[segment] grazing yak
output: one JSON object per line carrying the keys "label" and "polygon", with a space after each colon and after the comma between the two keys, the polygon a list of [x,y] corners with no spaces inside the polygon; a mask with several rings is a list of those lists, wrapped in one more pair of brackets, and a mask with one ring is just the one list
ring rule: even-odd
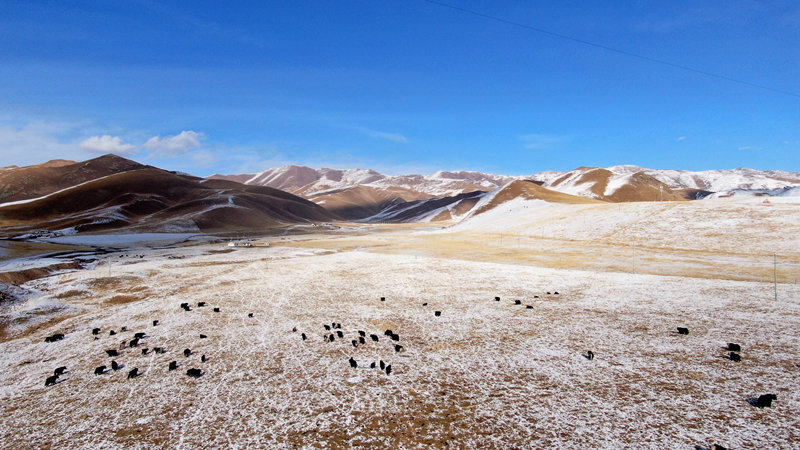
{"label": "grazing yak", "polygon": [[739,344],[731,343],[727,343],[727,350],[735,352],[741,352],[741,348]]}
{"label": "grazing yak", "polygon": [[587,354],[586,356],[588,360],[593,360],[595,355],[594,355],[593,351],[589,350],[588,352],[587,350]]}
{"label": "grazing yak", "polygon": [[729,359],[732,361],[736,362],[740,362],[741,361],[741,357],[740,354],[734,352],[730,352],[729,355]]}
{"label": "grazing yak", "polygon": [[120,368],[120,366],[116,361],[112,360],[111,365],[112,370],[114,371],[118,371]]}
{"label": "grazing yak", "polygon": [[134,369],[130,370],[127,376],[128,379],[130,379],[138,377],[140,375],[138,371],[138,368],[132,368]]}
{"label": "grazing yak", "polygon": [[175,370],[177,367],[177,363],[176,361],[172,361],[169,363],[168,370],[170,371]]}
{"label": "grazing yak", "polygon": [[154,325],[152,326],[158,326],[159,322],[159,320],[153,320],[152,324]]}
{"label": "grazing yak", "polygon": [[216,313],[220,312],[220,308],[219,307],[215,307],[214,309],[213,307],[213,312],[217,312]]}
{"label": "grazing yak", "polygon": [[251,318],[255,317],[254,316],[254,313],[248,313],[248,317]]}
{"label": "grazing yak", "polygon": [[57,375],[53,375],[46,378],[45,384],[46,388],[48,386],[55,385],[59,377],[59,375],[55,374]]}
{"label": "grazing yak", "polygon": [[195,368],[191,368],[187,370],[187,376],[195,378],[200,378],[203,374],[202,370]]}
{"label": "grazing yak", "polygon": [[684,335],[688,335],[689,333],[689,332],[688,328],[682,327],[677,327],[677,330],[678,334]]}
{"label": "grazing yak", "polygon": [[54,375],[63,375],[67,368],[65,367],[67,366],[61,366],[55,369],[54,370]]}
{"label": "grazing yak", "polygon": [[349,359],[349,363],[352,368],[357,368],[358,366],[357,362],[354,358],[350,357]]}
{"label": "grazing yak", "polygon": [[441,316],[441,311],[435,311],[435,316],[437,317]]}
{"label": "grazing yak", "polygon": [[47,342],[55,342],[64,339],[64,334],[58,333],[52,335],[45,338],[44,341]]}
{"label": "grazing yak", "polygon": [[106,371],[106,366],[104,365],[102,365],[95,368],[94,373],[96,375],[101,375],[105,373]]}
{"label": "grazing yak", "polygon": [[762,408],[765,407],[772,407],[772,402],[777,400],[777,396],[774,394],[764,394],[760,395],[756,401],[755,406]]}
{"label": "grazing yak", "polygon": [[98,335],[101,331],[101,329],[99,328],[95,328],[92,330],[92,334],[94,335]]}
{"label": "grazing yak", "polygon": [[105,351],[109,357],[115,357],[120,355],[116,349],[108,349],[110,350],[105,350]]}
{"label": "grazing yak", "polygon": [[390,365],[387,365],[385,369],[386,374],[389,375],[391,373],[392,369],[391,363]]}
{"label": "grazing yak", "polygon": [[370,338],[374,341],[377,342],[379,341],[379,337],[378,336],[374,334],[370,334]]}
{"label": "grazing yak", "polygon": [[184,350],[183,353],[185,357],[189,357],[192,353],[192,351],[188,348]]}

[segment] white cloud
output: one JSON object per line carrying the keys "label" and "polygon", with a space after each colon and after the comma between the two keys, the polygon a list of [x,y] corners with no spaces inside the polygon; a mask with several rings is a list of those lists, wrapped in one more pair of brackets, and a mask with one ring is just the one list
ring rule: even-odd
{"label": "white cloud", "polygon": [[687,139],[687,137],[685,136],[680,136],[682,137],[679,137],[675,140],[679,141],[682,141]]}
{"label": "white cloud", "polygon": [[51,135],[56,131],[41,124],[30,124],[22,127],[12,126],[0,126],[0,165],[23,165],[38,164],[51,159],[75,158],[78,151],[76,146],[64,143]]}
{"label": "white cloud", "polygon": [[135,153],[138,148],[134,145],[124,143],[120,137],[107,135],[101,136],[93,136],[80,142],[79,147],[84,150],[105,154],[110,153],[125,155],[129,155]]}
{"label": "white cloud", "polygon": [[742,151],[754,149],[753,148],[752,146],[741,146],[737,148],[739,149],[738,150]]}
{"label": "white cloud", "polygon": [[182,155],[194,148],[200,146],[200,141],[205,138],[204,134],[189,130],[184,130],[180,134],[163,138],[159,136],[155,136],[151,138],[144,144],[144,148],[151,150],[155,155],[172,157]]}
{"label": "white cloud", "polygon": [[549,149],[563,143],[568,141],[570,137],[550,134],[530,134],[519,136],[519,138],[524,144],[524,148],[529,149],[541,150],[544,149]]}

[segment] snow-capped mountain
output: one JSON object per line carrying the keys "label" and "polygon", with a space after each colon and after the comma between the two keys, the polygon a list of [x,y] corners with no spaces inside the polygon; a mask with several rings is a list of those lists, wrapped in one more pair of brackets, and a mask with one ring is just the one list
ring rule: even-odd
{"label": "snow-capped mountain", "polygon": [[609,202],[694,200],[699,198],[738,195],[778,195],[780,190],[800,185],[800,173],[746,169],[716,170],[696,172],[680,170],[654,170],[631,165],[618,165],[607,168],[582,167],[569,171],[546,171],[527,176],[498,175],[472,171],[440,171],[427,175],[416,174],[387,176],[373,170],[355,169],[315,169],[303,166],[287,166],[271,169],[255,174],[231,175],[215,175],[209,178],[222,179],[282,189],[311,200],[339,215],[354,220],[381,221],[424,221],[456,218],[468,211],[479,196],[464,194],[495,191],[515,181],[531,180],[545,188],[566,194]]}
{"label": "snow-capped mountain", "polygon": [[407,175],[387,176],[373,170],[355,169],[340,170],[327,168],[315,169],[303,166],[291,165],[267,170],[254,174],[232,175],[213,175],[208,178],[223,179],[254,185],[267,186],[284,190],[306,197],[318,195],[327,191],[341,190],[361,185],[380,189],[397,188],[409,190],[403,198],[407,201],[441,196],[452,196],[468,192],[494,190],[513,180],[525,177],[518,176],[498,175],[472,171],[440,171],[427,175]]}

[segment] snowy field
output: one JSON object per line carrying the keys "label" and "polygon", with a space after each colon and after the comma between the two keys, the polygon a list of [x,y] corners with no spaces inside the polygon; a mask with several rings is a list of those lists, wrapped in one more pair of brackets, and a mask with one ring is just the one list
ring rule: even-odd
{"label": "snowy field", "polygon": [[[323,241],[273,241],[271,247],[228,250],[221,245],[138,251],[144,258],[110,255],[93,269],[44,278],[25,285],[45,294],[39,300],[61,314],[30,327],[9,328],[9,338],[0,344],[0,447],[165,448],[253,447],[491,448],[526,447],[691,448],[718,443],[730,448],[797,448],[800,444],[800,356],[800,285],[780,282],[776,303],[772,283],[563,269],[429,256],[353,249],[345,237]],[[747,400],[765,393],[778,394],[772,408],[755,408]],[[340,323],[344,337],[325,343],[323,324]],[[729,342],[742,344],[742,362],[728,360],[722,347]],[[383,245],[406,243],[412,232],[380,235]],[[45,388],[45,379],[60,365],[68,368],[57,384]],[[110,365],[112,358],[125,367],[94,376],[95,366]],[[147,333],[138,348],[120,347],[137,332]],[[381,360],[393,366],[390,374],[368,365]],[[196,379],[185,376],[188,368],[201,368],[205,375]],[[144,348],[164,347],[167,353],[141,355]],[[64,340],[45,344],[44,337],[64,332]],[[353,347],[360,329],[366,333],[366,344]],[[677,326],[690,328],[689,336],[673,333]],[[10,313],[25,316],[28,302]],[[131,368],[139,368],[140,377],[125,378]],[[394,342],[383,332],[389,328],[400,337]],[[107,357],[105,349],[118,349],[119,357]],[[178,370],[168,371],[169,361],[178,361]],[[185,301],[193,307],[188,313],[178,306]],[[584,356],[589,349],[596,355],[593,361]],[[91,329],[102,329],[96,341]]]}

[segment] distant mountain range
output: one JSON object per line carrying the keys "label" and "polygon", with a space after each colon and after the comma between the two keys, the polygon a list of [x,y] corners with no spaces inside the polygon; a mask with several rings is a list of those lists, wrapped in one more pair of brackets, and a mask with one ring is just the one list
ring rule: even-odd
{"label": "distant mountain range", "polygon": [[346,220],[368,222],[425,222],[461,219],[480,214],[514,198],[533,199],[562,203],[652,201],[680,201],[740,195],[800,196],[800,173],[743,169],[702,171],[656,170],[626,165],[605,168],[582,167],[566,172],[547,171],[525,176],[500,175],[469,171],[438,172],[428,175],[384,175],[372,170],[356,169],[314,169],[302,166],[286,166],[252,174],[214,175],[205,179],[148,166],[114,155],[107,155],[82,162],[56,160],[33,166],[0,168],[0,235],[13,236],[44,230],[61,233],[114,230],[147,231],[216,231],[270,228],[289,224]]}
{"label": "distant mountain range", "polygon": [[387,176],[371,170],[356,169],[342,170],[313,168],[290,165],[253,174],[231,175],[212,175],[209,179],[223,179],[278,188],[314,201],[334,213],[352,220],[379,221],[420,221],[452,219],[462,216],[471,204],[476,204],[482,194],[499,189],[515,181],[527,180],[547,189],[575,196],[610,202],[695,200],[700,198],[736,195],[781,195],[784,189],[800,186],[800,173],[746,169],[717,170],[696,172],[676,170],[657,170],[628,165],[620,165],[607,168],[581,167],[567,172],[549,171],[523,176],[500,175],[469,171],[446,172],[441,171],[428,175],[409,175]]}

